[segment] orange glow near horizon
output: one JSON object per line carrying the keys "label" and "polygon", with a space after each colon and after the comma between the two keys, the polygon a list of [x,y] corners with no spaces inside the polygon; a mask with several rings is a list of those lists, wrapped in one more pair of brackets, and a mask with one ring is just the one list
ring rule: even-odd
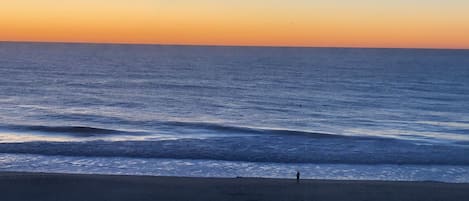
{"label": "orange glow near horizon", "polygon": [[244,45],[269,46],[383,47],[418,48],[469,48],[469,2],[460,0],[406,0],[387,1],[383,0],[359,0],[355,1],[337,0],[291,0],[287,1],[275,0],[240,1],[230,0],[221,1],[211,0],[89,0],[16,0],[0,2],[0,41],[86,42],[101,43],[183,44],[206,45]]}

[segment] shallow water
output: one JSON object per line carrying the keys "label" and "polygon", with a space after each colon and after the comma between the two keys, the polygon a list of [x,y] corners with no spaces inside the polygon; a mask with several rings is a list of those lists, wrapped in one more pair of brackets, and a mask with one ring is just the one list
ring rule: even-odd
{"label": "shallow water", "polygon": [[202,160],[179,159],[149,158],[97,157],[75,157],[10,154],[0,154],[0,171],[52,172],[59,173],[104,174],[141,175],[191,177],[223,177],[227,178],[242,177],[252,177],[285,178],[294,179],[297,170],[301,172],[301,178],[306,179],[358,180],[416,181],[436,181],[456,183],[469,183],[469,169],[465,166],[439,165],[392,165],[387,164],[375,165],[333,164],[309,164],[259,163],[236,161]]}

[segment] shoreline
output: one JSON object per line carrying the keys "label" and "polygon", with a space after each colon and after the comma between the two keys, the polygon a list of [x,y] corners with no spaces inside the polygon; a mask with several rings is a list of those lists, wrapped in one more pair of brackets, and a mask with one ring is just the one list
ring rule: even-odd
{"label": "shoreline", "polygon": [[427,201],[436,200],[463,200],[469,198],[469,183],[451,183],[424,181],[376,181],[354,180],[314,180],[304,179],[297,183],[295,179],[250,178],[246,177],[230,178],[176,177],[159,176],[80,174],[49,173],[11,172],[0,172],[0,200],[7,200],[89,200],[191,200],[195,201],[200,200],[309,200],[335,201],[342,200],[380,200],[384,201],[405,200],[423,200]]}

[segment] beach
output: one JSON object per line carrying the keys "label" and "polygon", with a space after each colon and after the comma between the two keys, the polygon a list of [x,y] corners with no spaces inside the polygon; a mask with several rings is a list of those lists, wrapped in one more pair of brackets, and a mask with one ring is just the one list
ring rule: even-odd
{"label": "beach", "polygon": [[62,174],[58,173],[36,173],[2,172],[0,176],[0,199],[12,201],[21,200],[36,200],[40,201],[57,200],[86,200],[90,201],[97,200],[137,200],[141,201],[150,200],[188,200],[192,201],[203,200],[267,200],[271,201],[304,200],[338,201],[371,200],[392,201],[417,200],[428,201],[455,200],[460,201],[469,199],[469,184],[457,184],[434,182],[403,182],[381,181],[351,181],[329,180],[302,180],[298,183],[293,179],[240,178],[196,178],[174,177],[142,176]]}

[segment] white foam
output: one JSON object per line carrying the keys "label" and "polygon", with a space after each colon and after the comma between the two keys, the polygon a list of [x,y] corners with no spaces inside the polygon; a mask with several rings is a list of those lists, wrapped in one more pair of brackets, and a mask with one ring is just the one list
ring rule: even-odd
{"label": "white foam", "polygon": [[311,179],[367,180],[413,181],[436,181],[458,183],[465,183],[469,182],[469,166],[425,165],[360,165],[338,164],[297,164],[240,162],[211,160],[152,159],[129,158],[115,157],[78,157],[48,156],[17,154],[0,154],[0,171],[9,171],[44,172],[67,173],[104,174],[139,175],[170,176],[205,177],[256,177],[279,178],[293,178],[297,170],[301,172],[302,178]]}

